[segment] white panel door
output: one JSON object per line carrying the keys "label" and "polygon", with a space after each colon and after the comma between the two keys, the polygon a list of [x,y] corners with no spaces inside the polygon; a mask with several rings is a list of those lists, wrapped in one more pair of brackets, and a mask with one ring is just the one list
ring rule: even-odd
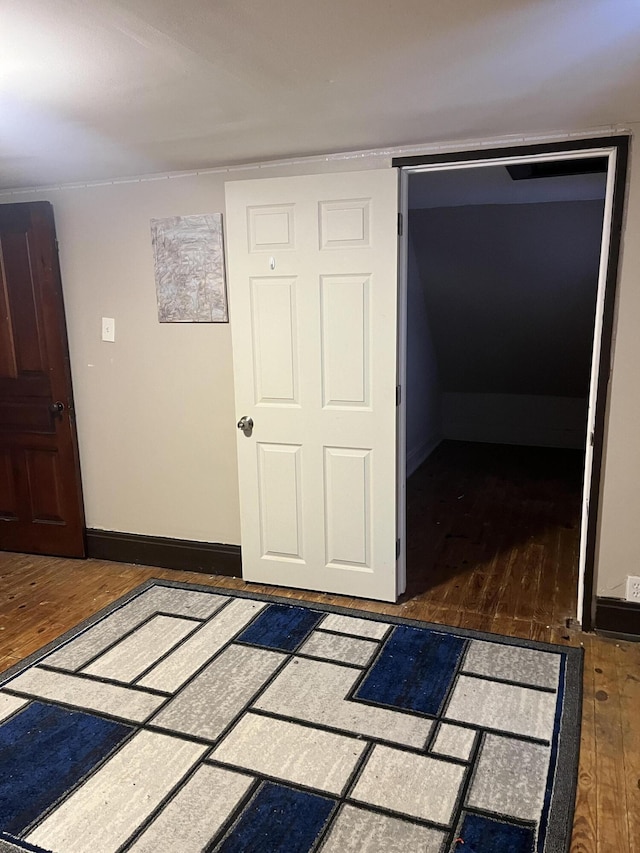
{"label": "white panel door", "polygon": [[396,434],[397,172],[390,169],[226,183],[226,227],[237,418],[252,418],[253,430],[237,431],[242,537],[243,577],[248,580],[392,601],[396,599]]}

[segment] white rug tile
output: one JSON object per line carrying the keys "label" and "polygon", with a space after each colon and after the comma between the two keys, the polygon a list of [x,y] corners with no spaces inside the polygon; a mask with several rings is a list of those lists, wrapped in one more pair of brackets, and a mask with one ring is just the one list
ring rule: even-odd
{"label": "white rug tile", "polygon": [[190,620],[159,615],[154,617],[106,652],[81,671],[85,673],[129,683],[133,681],[143,672],[196,628],[198,624]]}
{"label": "white rug tile", "polygon": [[54,672],[34,667],[27,670],[9,682],[12,688],[31,696],[74,706],[85,710],[103,713],[128,721],[142,723],[167,700],[163,697],[126,687],[78,677],[72,674]]}
{"label": "white rug tile", "polygon": [[548,688],[556,690],[558,685],[560,666],[560,655],[553,653],[472,639],[465,657],[463,671],[487,676],[489,678],[505,679],[528,685]]}
{"label": "white rug tile", "polygon": [[347,804],[341,810],[333,825],[325,842],[321,848],[321,853],[441,853],[445,833],[441,831],[394,818],[359,807]]}
{"label": "white rug tile", "polygon": [[442,755],[457,758],[465,761],[469,759],[477,733],[474,729],[464,727],[445,723],[441,723],[434,742],[431,748],[431,752]]}
{"label": "white rug tile", "polygon": [[230,815],[255,781],[251,777],[214,766],[201,766],[129,849],[130,853],[176,853],[177,848],[182,853],[201,853]]}
{"label": "white rug tile", "polygon": [[557,694],[465,676],[459,676],[445,715],[448,720],[455,720],[469,724],[542,739],[550,739],[553,733]]}
{"label": "white rug tile", "polygon": [[538,820],[543,804],[551,748],[534,743],[518,741],[511,738],[488,734],[483,744],[468,800],[468,805],[525,820]]}
{"label": "white rug tile", "polygon": [[333,794],[341,793],[366,745],[357,739],[255,714],[246,714],[213,752],[212,758],[223,763],[245,768],[251,771],[268,775],[279,780],[293,782]]}
{"label": "white rug tile", "polygon": [[300,653],[325,659],[363,666],[367,665],[379,648],[379,643],[367,640],[315,630],[299,650]]}
{"label": "white rug tile", "polygon": [[21,708],[28,704],[30,700],[13,696],[8,694],[0,693],[0,723],[5,720]]}
{"label": "white rug tile", "polygon": [[386,635],[391,625],[387,623],[370,620],[357,617],[352,617],[340,614],[329,613],[318,627],[332,631],[349,634],[361,637],[380,640]]}
{"label": "white rug tile", "polygon": [[446,825],[450,823],[460,788],[464,778],[466,767],[427,756],[414,754],[380,745],[376,745],[349,799],[377,806],[414,817]]}

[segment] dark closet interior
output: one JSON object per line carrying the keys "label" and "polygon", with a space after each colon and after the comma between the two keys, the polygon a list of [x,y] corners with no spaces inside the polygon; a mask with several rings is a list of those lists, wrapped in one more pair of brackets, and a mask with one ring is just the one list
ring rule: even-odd
{"label": "dark closet interior", "polygon": [[606,162],[594,160],[577,169],[574,163],[549,163],[542,169],[487,166],[410,174],[409,182],[407,374],[407,594],[429,596],[435,609],[465,608],[487,618],[497,616],[538,621],[575,615],[588,403],[606,179]]}

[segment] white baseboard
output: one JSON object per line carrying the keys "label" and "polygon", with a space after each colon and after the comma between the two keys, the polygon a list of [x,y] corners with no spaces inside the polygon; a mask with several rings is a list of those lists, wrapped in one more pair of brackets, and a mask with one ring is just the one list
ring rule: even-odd
{"label": "white baseboard", "polygon": [[573,398],[500,394],[444,393],[443,398],[443,434],[446,439],[516,445],[541,446],[561,448],[584,449],[586,436],[587,399]]}

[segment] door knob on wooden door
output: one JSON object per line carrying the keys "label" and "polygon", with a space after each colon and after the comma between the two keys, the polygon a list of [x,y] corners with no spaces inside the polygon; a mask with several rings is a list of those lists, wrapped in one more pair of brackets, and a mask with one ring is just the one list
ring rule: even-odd
{"label": "door knob on wooden door", "polygon": [[62,414],[64,410],[64,405],[61,401],[57,401],[49,404],[49,411],[54,417]]}
{"label": "door knob on wooden door", "polygon": [[249,435],[253,429],[254,423],[252,418],[248,416],[244,416],[240,418],[237,424],[237,428],[245,433],[245,435]]}

